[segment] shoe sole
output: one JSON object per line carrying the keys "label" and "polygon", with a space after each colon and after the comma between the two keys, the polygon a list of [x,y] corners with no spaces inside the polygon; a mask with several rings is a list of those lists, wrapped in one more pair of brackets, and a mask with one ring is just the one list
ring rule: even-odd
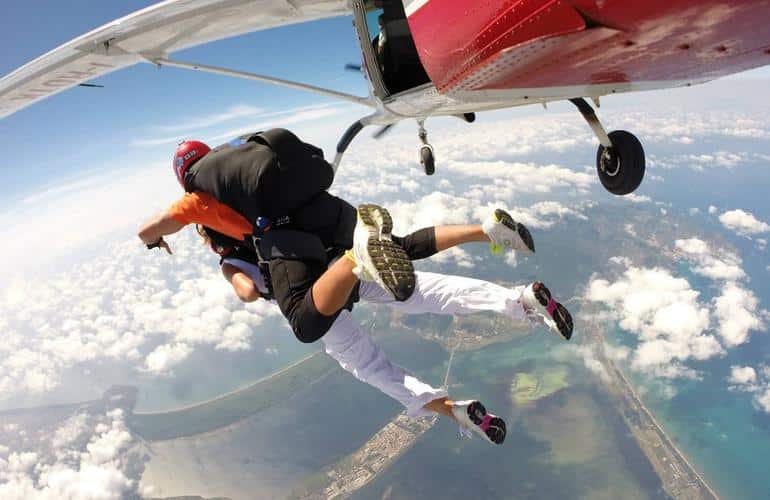
{"label": "shoe sole", "polygon": [[392,219],[387,209],[373,204],[363,204],[358,207],[358,214],[361,221],[369,232],[367,243],[367,249],[372,267],[376,270],[375,281],[393,294],[396,301],[406,301],[414,291],[416,282],[413,265],[403,248],[393,242],[391,238]]}
{"label": "shoe sole", "polygon": [[[507,431],[505,422],[502,418],[492,415],[488,422],[488,426],[485,432],[486,436],[495,444],[502,444],[505,439]],[[483,404],[478,401],[474,401],[468,406],[467,411],[468,417],[475,425],[480,426],[484,421],[484,417],[487,416],[487,412]]]}
{"label": "shoe sole", "polygon": [[512,217],[508,213],[501,209],[495,209],[495,216],[499,222],[516,233],[521,239],[530,252],[534,253],[535,251],[534,241],[528,229],[522,224],[515,222]]}
{"label": "shoe sole", "polygon": [[[561,303],[557,302],[553,314],[549,314],[554,321],[560,333],[566,340],[570,340],[573,332],[573,319],[568,311]],[[553,296],[543,283],[535,282],[532,287],[535,297],[542,306],[546,309]]]}

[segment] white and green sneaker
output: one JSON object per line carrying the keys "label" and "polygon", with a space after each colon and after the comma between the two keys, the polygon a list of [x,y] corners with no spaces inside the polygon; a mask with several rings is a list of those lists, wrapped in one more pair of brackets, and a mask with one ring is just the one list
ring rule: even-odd
{"label": "white and green sneaker", "polygon": [[358,207],[358,215],[351,252],[356,263],[355,274],[362,280],[375,282],[392,294],[397,301],[406,301],[414,291],[416,282],[413,265],[403,248],[391,241],[392,219],[389,213],[385,208],[372,204],[363,204]]}
{"label": "white and green sneaker", "polygon": [[534,241],[529,231],[523,224],[515,222],[513,218],[504,210],[500,209],[496,209],[482,224],[482,230],[490,239],[492,243],[492,253],[501,253],[504,249],[535,253]]}

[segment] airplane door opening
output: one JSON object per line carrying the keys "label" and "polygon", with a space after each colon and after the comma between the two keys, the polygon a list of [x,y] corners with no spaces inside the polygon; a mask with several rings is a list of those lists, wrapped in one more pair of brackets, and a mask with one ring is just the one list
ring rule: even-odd
{"label": "airplane door opening", "polygon": [[421,63],[411,34],[403,5],[401,0],[371,0],[366,2],[366,20],[371,42],[377,59],[379,69],[388,94],[392,95],[431,82]]}

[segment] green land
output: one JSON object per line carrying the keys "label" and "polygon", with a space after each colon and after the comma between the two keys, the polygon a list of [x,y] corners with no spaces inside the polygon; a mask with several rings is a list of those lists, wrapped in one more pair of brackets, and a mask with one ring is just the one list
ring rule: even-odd
{"label": "green land", "polygon": [[270,376],[264,378],[246,387],[209,401],[176,410],[153,413],[135,413],[130,416],[129,423],[132,430],[148,441],[166,440],[203,433],[230,425],[269,408],[279,401],[283,401],[299,390],[313,384],[338,368],[336,362],[323,353],[318,352]]}
{"label": "green land", "polygon": [[525,405],[546,397],[570,385],[568,381],[568,367],[565,365],[558,365],[545,369],[540,369],[534,372],[527,373],[523,372],[515,375],[511,384],[511,395],[514,402],[520,405]]}

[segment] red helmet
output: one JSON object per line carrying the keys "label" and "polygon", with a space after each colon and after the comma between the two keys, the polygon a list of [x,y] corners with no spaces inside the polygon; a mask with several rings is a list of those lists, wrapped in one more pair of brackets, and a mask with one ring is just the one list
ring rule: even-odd
{"label": "red helmet", "polygon": [[180,184],[184,189],[184,178],[187,171],[194,163],[205,155],[211,150],[209,146],[202,142],[194,140],[188,140],[179,144],[174,155],[172,167],[177,178]]}

